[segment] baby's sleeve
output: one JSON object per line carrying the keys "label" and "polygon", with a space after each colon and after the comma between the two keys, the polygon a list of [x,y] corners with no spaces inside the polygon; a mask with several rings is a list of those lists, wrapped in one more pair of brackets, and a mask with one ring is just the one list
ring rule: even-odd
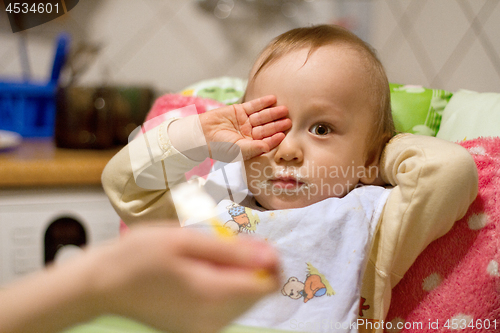
{"label": "baby's sleeve", "polygon": [[[197,115],[179,119],[170,119],[144,133],[141,132],[112,158],[106,166],[101,177],[103,187],[112,205],[118,214],[127,225],[148,220],[177,219],[174,205],[169,190],[169,185],[184,180],[184,174],[201,162],[190,159],[172,145],[169,134],[172,128],[177,141],[182,141],[182,152],[191,147],[196,154],[200,155],[200,149],[195,149],[205,141]],[[179,140],[183,132],[188,134],[185,140]],[[171,122],[175,126],[170,126]]]}
{"label": "baby's sleeve", "polygon": [[468,151],[457,144],[432,137],[405,134],[397,136],[388,143],[382,156],[380,166],[382,179],[394,187],[386,203],[370,259],[374,264],[379,280],[377,296],[384,299],[383,316],[387,313],[390,301],[390,291],[397,284],[419,255],[431,242],[447,233],[456,221],[463,217],[478,193],[478,176],[474,161]]}

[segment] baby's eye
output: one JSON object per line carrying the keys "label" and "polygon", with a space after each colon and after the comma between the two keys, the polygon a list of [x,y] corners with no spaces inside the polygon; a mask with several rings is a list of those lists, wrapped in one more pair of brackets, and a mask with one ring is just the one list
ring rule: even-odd
{"label": "baby's eye", "polygon": [[332,128],[325,124],[314,124],[309,130],[309,132],[316,135],[323,136],[328,134],[332,132]]}

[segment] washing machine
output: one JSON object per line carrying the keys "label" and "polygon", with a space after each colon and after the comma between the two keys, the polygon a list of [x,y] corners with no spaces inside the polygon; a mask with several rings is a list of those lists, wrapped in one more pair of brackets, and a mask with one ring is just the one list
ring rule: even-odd
{"label": "washing machine", "polygon": [[69,260],[86,246],[94,246],[119,236],[120,219],[109,202],[101,187],[77,187],[73,188],[8,189],[0,191],[0,285],[6,284],[27,274],[41,269],[48,265],[56,264],[64,260]]}

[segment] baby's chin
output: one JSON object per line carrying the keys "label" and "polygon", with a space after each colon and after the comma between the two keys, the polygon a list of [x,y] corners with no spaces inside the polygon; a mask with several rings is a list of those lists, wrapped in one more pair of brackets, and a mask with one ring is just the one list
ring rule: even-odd
{"label": "baby's chin", "polygon": [[321,197],[309,198],[306,196],[275,196],[271,197],[265,196],[257,196],[255,197],[257,204],[268,210],[277,210],[290,209],[301,208],[306,207],[329,198],[331,197]]}

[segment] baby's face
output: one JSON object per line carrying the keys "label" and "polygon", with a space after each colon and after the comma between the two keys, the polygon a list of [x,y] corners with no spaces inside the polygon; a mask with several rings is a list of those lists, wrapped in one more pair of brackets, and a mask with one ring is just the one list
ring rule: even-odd
{"label": "baby's face", "polygon": [[249,160],[245,162],[248,185],[250,190],[262,206],[268,209],[281,209],[305,207],[330,197],[343,197],[361,181],[366,181],[367,173],[365,162],[368,136],[375,120],[374,106],[369,94],[369,77],[358,52],[346,47],[333,45],[320,47],[306,61],[308,49],[302,49],[286,55],[263,69],[248,88],[246,101],[267,95],[276,95],[278,105],[284,105],[288,108],[292,126],[279,146],[267,153]]}

